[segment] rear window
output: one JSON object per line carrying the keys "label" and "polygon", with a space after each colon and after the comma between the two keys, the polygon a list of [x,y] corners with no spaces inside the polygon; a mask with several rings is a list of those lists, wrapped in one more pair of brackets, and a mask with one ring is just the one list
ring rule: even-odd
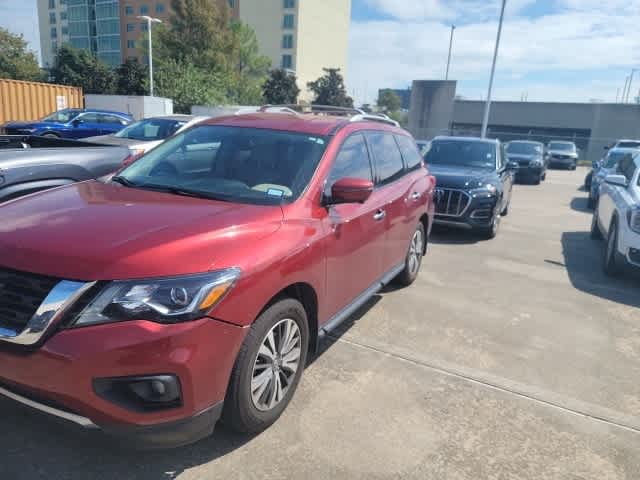
{"label": "rear window", "polygon": [[418,168],[422,163],[422,157],[418,150],[416,144],[411,138],[397,134],[396,138],[399,147],[403,158],[404,158],[407,168],[411,170]]}
{"label": "rear window", "polygon": [[367,138],[374,160],[377,178],[377,183],[382,184],[389,183],[402,176],[404,169],[401,153],[392,134],[381,132],[371,133],[367,133]]}

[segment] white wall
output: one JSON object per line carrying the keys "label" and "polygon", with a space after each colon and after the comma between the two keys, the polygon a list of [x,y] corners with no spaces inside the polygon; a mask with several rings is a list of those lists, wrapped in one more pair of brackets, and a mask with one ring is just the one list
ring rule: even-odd
{"label": "white wall", "polygon": [[85,97],[85,108],[91,108],[118,111],[123,113],[127,113],[133,116],[135,120],[157,116],[173,115],[173,100],[160,97],[138,96],[104,95],[87,94]]}

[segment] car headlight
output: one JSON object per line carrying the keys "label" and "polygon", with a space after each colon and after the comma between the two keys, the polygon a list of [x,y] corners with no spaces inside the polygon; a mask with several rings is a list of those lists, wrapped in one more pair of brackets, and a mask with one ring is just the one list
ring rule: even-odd
{"label": "car headlight", "polygon": [[630,229],[636,233],[640,233],[640,208],[634,208],[627,211],[627,218]]}
{"label": "car headlight", "polygon": [[125,281],[110,281],[77,317],[72,326],[82,326],[131,320],[147,320],[162,323],[175,323],[200,318],[217,305],[232,288],[240,275],[238,267],[208,273],[181,277]]}
{"label": "car headlight", "polygon": [[468,191],[473,196],[494,196],[497,192],[497,186],[490,183],[487,183],[479,188],[475,188]]}

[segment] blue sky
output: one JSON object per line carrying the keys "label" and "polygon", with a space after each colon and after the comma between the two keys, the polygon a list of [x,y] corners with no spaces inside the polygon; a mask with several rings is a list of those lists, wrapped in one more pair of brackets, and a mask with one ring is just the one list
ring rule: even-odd
{"label": "blue sky", "polygon": [[[494,93],[497,99],[519,100],[525,93],[530,101],[589,101],[593,99],[613,102],[631,69],[640,65],[640,37],[637,33],[640,22],[640,0],[508,0]],[[468,98],[479,99],[486,95],[490,65],[497,28],[500,0],[352,0],[352,16],[349,47],[348,89],[358,102],[374,102],[379,88],[391,87],[400,88],[408,87],[413,79],[439,79],[444,76],[449,38],[450,24],[456,25],[450,78],[458,80],[458,94]],[[38,48],[36,0],[0,0],[0,25],[15,32],[23,33],[34,50]],[[640,88],[640,75],[634,89],[635,95]]]}

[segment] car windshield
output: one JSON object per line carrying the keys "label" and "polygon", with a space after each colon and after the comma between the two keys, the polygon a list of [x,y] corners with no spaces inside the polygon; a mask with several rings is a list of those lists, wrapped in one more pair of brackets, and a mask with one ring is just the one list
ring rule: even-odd
{"label": "car windshield", "polygon": [[488,169],[495,169],[496,165],[496,145],[488,142],[457,140],[436,140],[431,143],[431,147],[425,156],[425,160],[428,165],[448,165],[468,167]]}
{"label": "car windshield", "polygon": [[640,148],[640,141],[621,141],[615,146],[618,148]]}
{"label": "car windshield", "polygon": [[552,142],[550,143],[549,144],[549,150],[560,151],[573,152],[577,149],[573,143],[559,142]]}
{"label": "car windshield", "polygon": [[530,155],[541,154],[543,150],[541,146],[537,144],[533,143],[523,142],[510,142],[507,147],[507,152],[513,154],[523,154]]}
{"label": "car windshield", "polygon": [[304,191],[312,177],[327,145],[327,138],[305,134],[261,129],[205,125],[192,128],[178,134],[139,159],[113,179],[133,188],[144,188],[242,203],[275,204],[293,201]]}
{"label": "car windshield", "polygon": [[612,151],[608,154],[604,163],[603,167],[608,169],[615,168],[618,164],[625,156],[630,155],[629,153]]}
{"label": "car windshield", "polygon": [[143,141],[153,141],[162,140],[172,135],[183,126],[186,122],[182,120],[153,118],[152,119],[142,120],[132,124],[115,134],[115,137]]}
{"label": "car windshield", "polygon": [[74,119],[81,111],[77,109],[64,109],[53,113],[43,118],[41,121],[45,122],[49,122],[66,123]]}

